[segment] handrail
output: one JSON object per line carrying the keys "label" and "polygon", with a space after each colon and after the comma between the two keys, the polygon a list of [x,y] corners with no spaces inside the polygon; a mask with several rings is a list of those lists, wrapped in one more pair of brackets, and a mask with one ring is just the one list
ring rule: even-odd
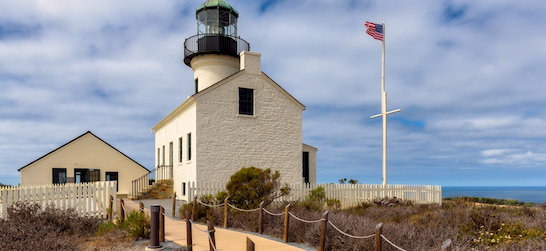
{"label": "handrail", "polygon": [[184,61],[186,65],[190,65],[190,62],[192,58],[198,55],[207,54],[212,54],[219,53],[233,56],[238,57],[242,51],[249,51],[250,47],[249,43],[240,37],[216,34],[200,34],[192,36],[186,39],[184,43]]}

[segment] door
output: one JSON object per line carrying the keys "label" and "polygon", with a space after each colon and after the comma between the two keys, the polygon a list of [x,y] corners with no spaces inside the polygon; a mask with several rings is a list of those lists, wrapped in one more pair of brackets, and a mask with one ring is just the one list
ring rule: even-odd
{"label": "door", "polygon": [[89,169],[74,169],[74,171],[75,183],[88,182],[90,181],[89,177]]}

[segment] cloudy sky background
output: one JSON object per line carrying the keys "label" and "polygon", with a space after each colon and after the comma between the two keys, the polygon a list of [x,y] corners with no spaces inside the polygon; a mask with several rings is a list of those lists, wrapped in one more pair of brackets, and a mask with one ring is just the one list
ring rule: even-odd
{"label": "cloudy sky background", "polygon": [[[397,184],[542,186],[546,184],[546,85],[546,6],[541,0],[425,1],[273,0],[230,0],[230,4],[239,11],[238,34],[250,44],[251,50],[262,54],[262,70],[307,107],[303,117],[304,142],[318,148],[318,182],[336,182],[341,178],[357,179],[362,183],[381,183],[382,139],[381,119],[369,117],[380,112],[381,43],[365,34],[364,21],[386,22],[386,84],[389,111],[400,107],[403,111],[388,116],[388,183]],[[195,10],[204,0],[170,1],[52,0],[0,0],[0,183],[16,185],[20,179],[18,169],[89,130],[149,169],[154,167],[154,137],[149,130],[193,92],[193,71],[182,62],[184,39],[196,34]]]}

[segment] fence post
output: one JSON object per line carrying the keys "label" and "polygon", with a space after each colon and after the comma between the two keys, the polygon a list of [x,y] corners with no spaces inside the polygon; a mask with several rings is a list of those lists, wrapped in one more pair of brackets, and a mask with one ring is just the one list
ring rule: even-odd
{"label": "fence post", "polygon": [[176,203],[176,192],[174,192],[173,195],[173,200],[172,211],[172,215],[173,219],[175,217]]}
{"label": "fence post", "polygon": [[212,221],[208,220],[207,219],[208,234],[210,237],[209,243],[209,247],[210,251],[215,251],[216,249],[215,236],[214,232],[215,233],[214,225],[213,225]]}
{"label": "fence post", "polygon": [[165,242],[165,213],[164,215],[165,210],[163,206],[160,206],[159,224],[159,242]]}
{"label": "fence post", "polygon": [[247,236],[246,241],[246,251],[255,251],[255,245],[253,241]]}
{"label": "fence post", "polygon": [[124,201],[121,197],[120,200],[120,222],[123,223],[125,218],[125,214]]}
{"label": "fence post", "polygon": [[186,221],[187,245],[188,250],[191,251],[193,250],[192,235],[192,224],[190,220],[191,216],[189,211],[186,211],[185,213]]}
{"label": "fence post", "polygon": [[191,219],[193,222],[195,214],[196,213],[197,199],[197,195],[195,195],[193,201],[193,206],[192,210]]}
{"label": "fence post", "polygon": [[442,244],[441,249],[443,251],[449,251],[453,250],[451,248],[452,246],[451,239],[448,239]]}
{"label": "fence post", "polygon": [[326,232],[327,228],[328,216],[329,211],[325,211],[322,217],[321,225],[320,236],[319,251],[324,251],[325,245]]}
{"label": "fence post", "polygon": [[223,215],[224,219],[223,228],[225,229],[227,228],[228,214],[227,216],[228,198],[230,197],[226,197],[224,201],[224,208]]}
{"label": "fence post", "polygon": [[109,206],[108,218],[111,222],[112,219],[113,221],[112,214],[114,210],[112,207],[113,207],[113,197],[114,196],[110,195]]}
{"label": "fence post", "polygon": [[382,229],[383,223],[380,223],[376,226],[375,231],[375,237],[374,250],[377,251],[381,251],[381,246],[382,242],[381,239]]}
{"label": "fence post", "polygon": [[283,242],[286,243],[288,242],[288,238],[289,224],[289,217],[288,213],[290,204],[289,206],[289,204],[285,207],[285,211],[284,216],[285,216],[284,223],[284,229],[283,238]]}
{"label": "fence post", "polygon": [[151,213],[151,225],[150,242],[150,246],[147,247],[150,249],[158,249],[163,247],[159,244],[159,225],[160,205],[156,204],[152,204],[150,209]]}
{"label": "fence post", "polygon": [[259,234],[263,234],[263,206],[264,202],[263,201],[259,204],[259,208],[258,225],[258,230]]}

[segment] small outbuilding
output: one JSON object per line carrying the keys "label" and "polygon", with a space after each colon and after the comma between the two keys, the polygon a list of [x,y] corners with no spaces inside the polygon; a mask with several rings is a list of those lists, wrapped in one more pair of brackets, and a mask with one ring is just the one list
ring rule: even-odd
{"label": "small outbuilding", "polygon": [[127,194],[131,191],[132,185],[132,181],[150,172],[149,170],[89,131],[19,169],[21,176],[21,186],[88,182],[103,181],[117,181],[118,185],[117,190],[119,195]]}

